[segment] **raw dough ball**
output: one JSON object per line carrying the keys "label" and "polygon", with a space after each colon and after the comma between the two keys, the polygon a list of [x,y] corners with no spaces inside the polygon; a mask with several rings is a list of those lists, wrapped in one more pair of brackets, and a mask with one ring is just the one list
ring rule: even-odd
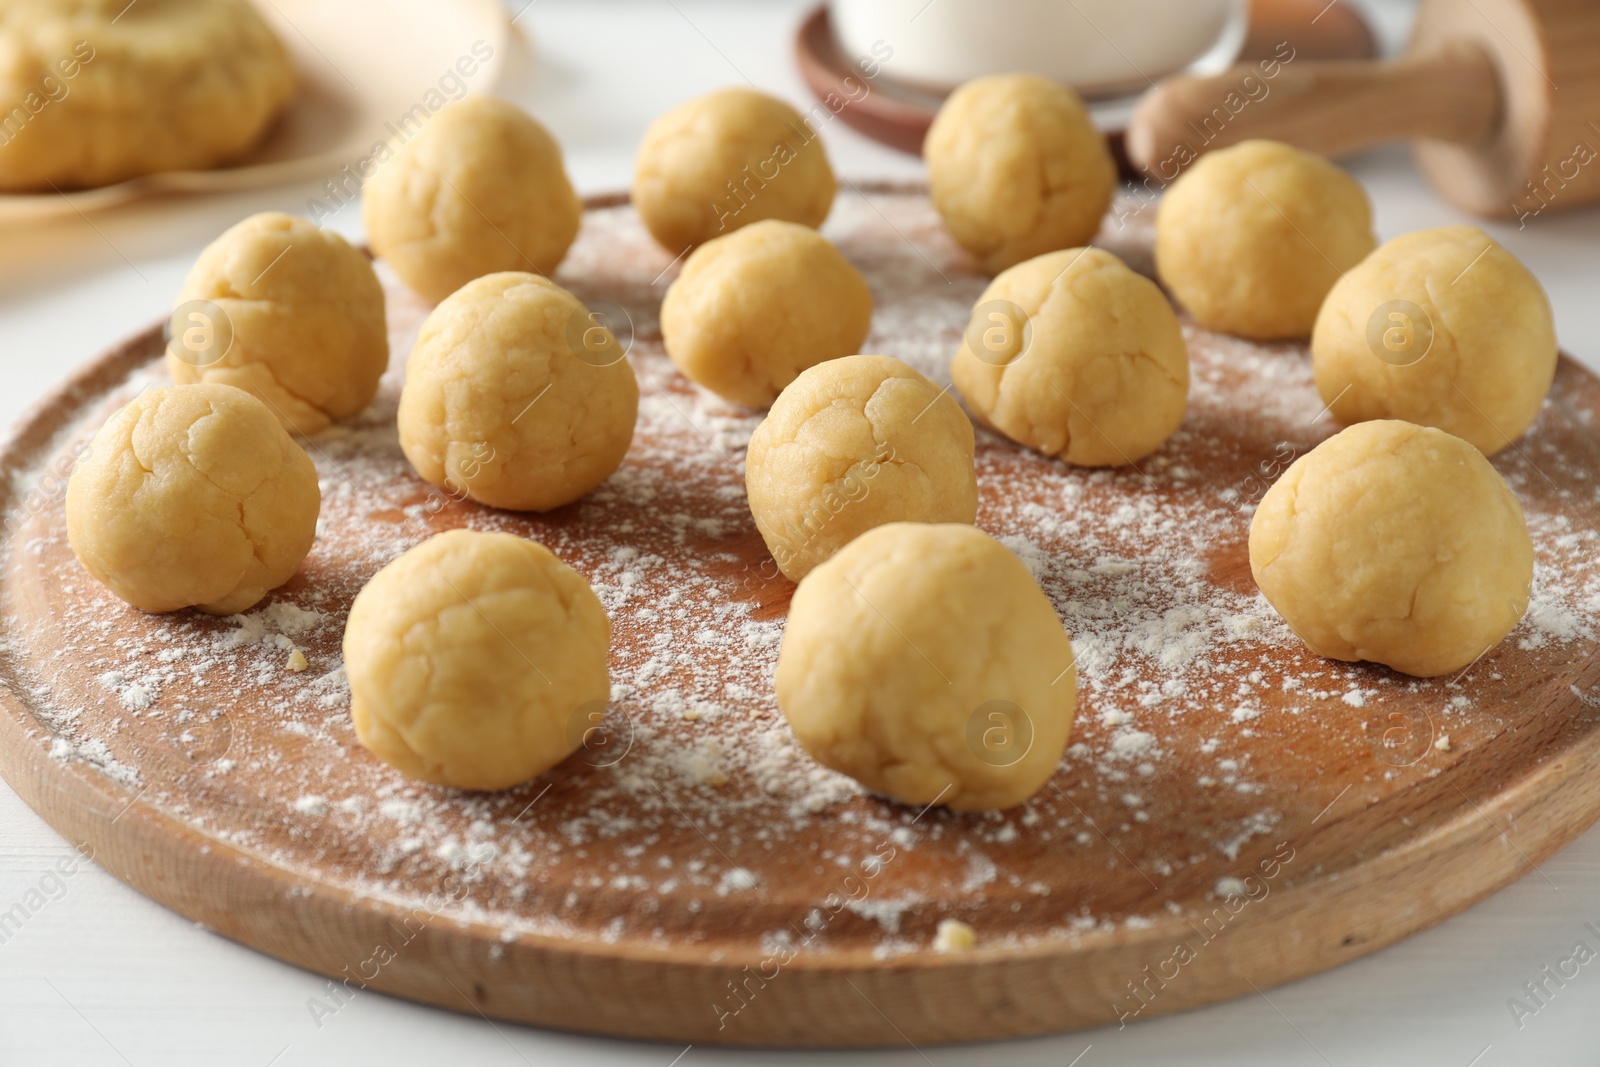
{"label": "raw dough ball", "polygon": [[977,500],[973,427],[957,402],[904,362],[880,355],[857,355],[825,362],[802,372],[780,396],[750,439],[746,463],[746,490],[755,522],[782,573],[796,581],[865,531],[892,522],[973,523]]}
{"label": "raw dough ball", "polygon": [[455,530],[430,538],[379,570],[355,598],[346,626],[342,649],[351,692],[351,714],[360,743],[407,776],[444,786],[480,790],[504,790],[545,772],[573,752],[609,697],[609,618],[587,582],[540,544],[510,534]]}
{"label": "raw dough ball", "polygon": [[469,96],[439,112],[392,160],[381,165],[363,189],[363,217],[372,248],[415,292],[436,303],[474,279],[501,270],[553,274],[578,232],[583,208],[565,173],[560,146],[543,126],[512,103],[486,96]]}
{"label": "raw dough ball", "polygon": [[996,272],[1045,252],[1086,244],[1095,235],[1112,199],[1118,173],[1104,139],[1093,125],[1080,99],[1071,89],[1036,75],[1008,74],[978,78],[963,85],[947,98],[929,129],[923,148],[933,202],[951,234],[987,271]]}
{"label": "raw dough ball", "polygon": [[753,407],[767,407],[801,371],[820,362],[856,353],[869,330],[873,298],[864,278],[829,241],[807,226],[766,219],[709,242],[695,251],[667,292],[660,311],[663,342],[676,367],[690,379],[729,400]]}
{"label": "raw dough ball", "polygon": [[816,130],[790,105],[774,97],[747,88],[727,88],[690,100],[659,117],[646,132],[637,152],[632,200],[652,236],[673,255],[761,219],[779,219],[817,228],[827,216],[836,190],[836,181]]}
{"label": "raw dough ball", "polygon": [[398,412],[399,441],[409,461],[426,481],[491,506],[526,511],[546,511],[577,499],[605,480],[621,463],[631,443],[637,411],[638,385],[623,351],[609,331],[595,324],[587,308],[568,292],[541,276],[507,271],[474,280],[441,303],[424,322],[409,360]]}
{"label": "raw dough ball", "polygon": [[335,233],[286,214],[264,212],[235,225],[205,249],[187,277],[170,322],[166,366],[175,383],[215,382],[243,388],[264,401],[288,430],[309,435],[325,429],[331,421],[361,412],[373,398],[389,358],[384,293],[368,258]]}
{"label": "raw dough ball", "polygon": [[1181,329],[1165,296],[1154,283],[1130,270],[1115,255],[1090,247],[1047,254],[1015,266],[996,277],[979,300],[950,370],[955,384],[980,420],[1013,440],[1080,466],[1111,466],[1134,463],[1160,446],[1176,429],[1184,417],[1189,381],[1188,353]]}
{"label": "raw dough ball", "polygon": [[0,12],[0,154],[0,191],[34,191],[105,186],[157,171],[204,169],[234,160],[252,148],[294,93],[296,77],[288,53],[248,0],[141,0],[4,0]]}
{"label": "raw dough ball", "polygon": [[225,385],[205,384],[147,389],[105,423],[70,477],[65,505],[69,542],[83,567],[124,601],[147,612],[168,612],[191,606],[214,615],[245,611],[293,575],[313,543],[320,504],[317,472],[305,451],[288,436],[265,405],[246,392]]}
{"label": "raw dough ball", "polygon": [[1409,233],[1390,241],[1350,271],[1335,286],[1318,317],[1311,344],[1317,386],[1334,417],[1344,423],[1393,417],[1444,429],[1492,455],[1519,437],[1535,421],[1556,371],[1558,351],[1549,299],[1535,277],[1512,255],[1476,227],[1460,225]]}
{"label": "raw dough ball", "polygon": [[1462,670],[1515,628],[1528,606],[1534,554],[1521,508],[1501,476],[1470,444],[1439,430],[1388,419],[1353,425],[1294,462],[1264,496],[1252,520],[1248,544],[1252,571],[1265,597],[1315,652],[1338,660],[1371,660],[1415,676],[1430,677]]}
{"label": "raw dough ball", "polygon": [[1057,767],[1071,728],[1077,696],[1073,648],[1054,609],[1021,561],[987,534],[962,524],[893,523],[863,534],[800,583],[791,603],[776,672],[777,700],[803,748],[821,763],[854,778],[871,790],[917,806],[938,802],[957,810],[1001,809],[1021,803],[1041,788]]}
{"label": "raw dough ball", "polygon": [[1368,198],[1357,180],[1320,157],[1278,142],[1255,140],[1205,154],[1166,191],[1157,212],[1155,256],[1160,279],[1203,327],[1261,341],[1308,336],[1324,298],[1343,272],[1357,265],[1376,245]]}

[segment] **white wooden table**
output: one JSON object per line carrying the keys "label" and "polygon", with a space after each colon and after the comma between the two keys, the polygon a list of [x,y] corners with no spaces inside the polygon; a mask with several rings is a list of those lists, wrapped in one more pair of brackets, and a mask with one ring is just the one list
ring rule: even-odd
{"label": "white wooden table", "polygon": [[[326,982],[200,930],[143,898],[88,862],[68,877],[50,874],[72,850],[0,784],[0,913],[25,900],[40,904],[19,930],[0,933],[0,1066],[95,1065],[502,1064],[713,1064],[810,1063],[1055,1065],[1176,1063],[1218,1065],[1590,1065],[1600,1062],[1600,959],[1558,986],[1541,975],[1582,941],[1600,952],[1600,875],[1600,829],[1593,830],[1542,866],[1549,879],[1530,877],[1437,928],[1346,967],[1253,997],[1127,1027],[977,1048],[790,1054],[642,1045],[548,1033],[457,1015],[366,993],[320,1024],[306,1006]],[[649,0],[601,4],[539,0],[519,16],[538,44],[541,66],[514,94],[556,132],[583,193],[625,186],[635,145],[653,115],[690,95],[743,79],[809,105],[790,58],[790,36],[803,4]],[[0,417],[9,422],[73,367],[162,316],[197,252],[226,226],[257,210],[305,211],[316,183],[197,201],[165,201],[41,228],[0,232]],[[1600,368],[1600,209],[1489,228],[1536,272],[1552,295],[1563,348]],[[1414,175],[1404,151],[1394,148],[1351,161],[1373,195],[1382,236],[1461,220]],[[921,165],[832,124],[826,138],[836,169],[852,177],[915,177]],[[1546,982],[1543,1006],[1517,1024],[1507,1003],[1538,979]],[[1380,22],[1391,43],[1406,30],[1407,5],[1380,2]],[[330,223],[348,236],[360,237],[359,212],[351,206]]]}

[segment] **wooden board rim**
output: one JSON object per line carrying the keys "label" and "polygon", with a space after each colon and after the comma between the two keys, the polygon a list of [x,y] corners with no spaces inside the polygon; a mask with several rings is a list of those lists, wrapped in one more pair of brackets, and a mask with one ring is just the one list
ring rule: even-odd
{"label": "wooden board rim", "polygon": [[[397,965],[361,986],[437,1006],[553,1028],[626,1037],[714,1044],[847,1047],[903,1044],[908,1037],[877,1010],[947,1001],[968,1011],[912,1033],[919,1044],[1021,1036],[1116,1022],[1104,999],[1075,1003],[1071,986],[1088,960],[1132,977],[1192,927],[1176,915],[1139,930],[1094,931],[1073,942],[879,960],[862,951],[796,957],[771,984],[783,993],[752,999],[760,1018],[724,1033],[706,1005],[764,953],[724,956],[675,949],[672,957],[628,944],[598,944],[527,933],[502,943],[494,926],[437,915],[415,935],[423,945],[400,959],[429,958],[426,966]],[[1600,765],[1600,738],[1593,729],[1551,758],[1501,762],[1494,751],[1473,752],[1463,765],[1486,785],[1479,800],[1467,795],[1415,830],[1406,843],[1349,869],[1308,877],[1255,904],[1254,918],[1195,963],[1206,972],[1154,1001],[1148,1016],[1194,1007],[1299,978],[1374,951],[1451,916],[1526,874],[1600,817],[1600,791],[1591,784]],[[87,767],[45,758],[27,702],[8,685],[0,696],[0,774],[59,834],[85,847],[116,877],[165,906],[239,943],[337,980],[340,963],[361,959],[360,946],[332,951],[307,928],[349,930],[354,947],[416,909],[330,884],[307,893],[281,868],[200,834]],[[16,505],[16,474],[50,444],[81,404],[113,387],[146,361],[160,326],[145,330],[79,369],[19,421],[0,452],[0,468],[10,475],[0,500],[7,509]],[[508,998],[469,977],[466,955],[493,957],[494,945],[502,950],[495,965],[517,984]],[[151,860],[176,843],[194,866],[187,882],[175,882]],[[1420,885],[1445,897],[1435,908],[1402,913],[1388,902]],[[621,997],[581,999],[619,988],[650,988],[649,1006]],[[867,192],[921,191],[917,183],[862,183]],[[1290,921],[1301,935],[1313,930],[1311,951],[1290,952]],[[1552,721],[1552,732],[1594,719],[1573,696],[1574,723]],[[586,198],[588,209],[626,204],[626,193]],[[1490,815],[1508,816],[1518,824],[1518,842],[1510,842]],[[1019,985],[1036,987],[1033,1005],[1017,1005],[1008,991]],[[279,904],[274,910],[236,907],[240,900]],[[1318,835],[1340,825],[1349,814],[1324,823]],[[574,1014],[573,991],[591,1012]],[[1413,795],[1431,787],[1431,778],[1410,788]],[[1443,871],[1458,876],[1446,892]]]}

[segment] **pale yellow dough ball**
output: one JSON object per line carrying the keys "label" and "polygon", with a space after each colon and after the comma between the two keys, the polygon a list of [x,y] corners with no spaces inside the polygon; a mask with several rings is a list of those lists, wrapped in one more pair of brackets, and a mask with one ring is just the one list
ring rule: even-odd
{"label": "pale yellow dough ball", "polygon": [[425,481],[493,507],[542,512],[576,500],[604,481],[621,463],[632,440],[638,401],[638,384],[618,342],[573,295],[541,276],[507,271],[475,280],[442,302],[425,320],[408,362],[398,413],[399,439],[406,457]]}
{"label": "pale yellow dough ball", "polygon": [[1308,337],[1323,301],[1337,279],[1376,247],[1369,200],[1359,182],[1323,158],[1278,142],[1255,140],[1205,154],[1165,192],[1157,212],[1155,258],[1160,279],[1203,327],[1261,341]]}
{"label": "pale yellow dough ball", "polygon": [[310,435],[366,408],[375,394],[389,357],[384,293],[367,257],[336,234],[284,213],[257,214],[232,227],[204,250],[186,280],[170,318],[166,366],[176,383],[214,382],[243,388],[263,400],[289,431]]}
{"label": "pale yellow dough ball", "polygon": [[856,353],[869,330],[873,308],[871,292],[864,278],[829,241],[808,226],[765,219],[708,242],[692,253],[661,303],[661,327],[665,348],[678,369],[692,380],[731,401],[753,407],[767,407],[801,371],[818,363]]}
{"label": "pale yellow dough ball", "polygon": [[996,272],[1043,253],[1086,244],[1096,233],[1112,199],[1118,173],[1107,146],[1075,92],[1061,84],[1036,75],[1010,74],[978,78],[963,85],[947,98],[928,131],[923,148],[933,202],[950,234],[987,271]]}
{"label": "pale yellow dough ball", "polygon": [[796,582],[864,531],[893,522],[970,523],[975,520],[977,496],[972,425],[956,401],[907,364],[882,355],[855,355],[822,363],[803,372],[779,397],[751,437],[746,458],[746,490],[755,522],[781,572]]}
{"label": "pale yellow dough ball", "polygon": [[1090,248],[1067,250],[1036,257],[1000,273],[980,297],[950,370],[956,386],[980,420],[1013,440],[1080,466],[1113,466],[1135,463],[1161,445],[1180,425],[1186,409],[1190,366],[1181,327],[1161,290],[1106,251]]}
{"label": "pale yellow dough ball", "polygon": [[211,168],[237,159],[254,148],[295,93],[296,75],[288,52],[249,0],[141,0],[4,0],[0,14],[0,191],[42,192],[109,185],[154,172]]}
{"label": "pale yellow dough ball", "polygon": [[1393,417],[1442,429],[1492,455],[1522,435],[1537,417],[1556,371],[1558,351],[1550,303],[1541,285],[1520,261],[1475,226],[1457,225],[1405,234],[1388,242],[1345,275],[1329,295],[1316,322],[1311,346],[1317,387],[1333,416],[1344,424]]}
{"label": "pale yellow dough ball", "polygon": [[1319,655],[1340,660],[1377,662],[1414,676],[1429,677],[1461,671],[1515,628],[1527,608],[1533,571],[1533,549],[1521,508],[1501,476],[1473,446],[1440,430],[1392,420],[1378,420],[1351,426],[1296,461],[1266,493],[1252,519],[1249,538],[1251,568],[1259,588],[1295,632]]}
{"label": "pale yellow dough ball", "polygon": [[510,534],[455,530],[428,539],[378,571],[355,598],[346,625],[342,649],[351,692],[351,714],[359,741],[382,760],[412,778],[461,789],[500,790],[519,784],[555,766],[580,746],[585,732],[602,714],[608,697],[609,618],[588,583],[542,545]]}
{"label": "pale yellow dough ball", "polygon": [[293,575],[313,544],[320,503],[317,472],[305,451],[288,436],[269,410],[252,395],[226,385],[203,384],[147,389],[107,421],[78,462],[69,482],[65,504],[69,543],[82,566],[121,599],[146,612],[168,612],[192,606],[214,615],[245,611]]}
{"label": "pale yellow dough ball", "polygon": [[415,292],[436,303],[474,279],[496,272],[517,271],[553,274],[578,232],[583,208],[564,170],[561,149],[548,130],[513,103],[487,96],[469,96],[441,110],[390,160],[381,164],[362,190],[364,220],[372,248]]}
{"label": "pale yellow dough ball", "polygon": [[942,804],[956,810],[1004,809],[1023,802],[1042,787],[1056,768],[1071,730],[1076,702],[1076,678],[1072,645],[1052,605],[1019,559],[990,536],[966,524],[894,523],[866,532],[801,581],[791,603],[776,672],[777,699],[801,746],[821,763],[856,779],[869,789],[912,805]]}
{"label": "pale yellow dough ball", "polygon": [[778,219],[816,228],[828,217],[837,183],[815,126],[791,106],[777,98],[746,88],[726,88],[693,99],[661,115],[648,129],[637,151],[632,200],[648,230],[662,247],[674,255],[762,219]]}

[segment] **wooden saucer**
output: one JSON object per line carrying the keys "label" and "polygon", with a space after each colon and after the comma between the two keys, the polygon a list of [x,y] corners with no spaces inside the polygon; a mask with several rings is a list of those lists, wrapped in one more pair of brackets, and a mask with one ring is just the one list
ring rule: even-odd
{"label": "wooden saucer", "polygon": [[[943,97],[925,88],[897,83],[886,73],[871,82],[871,92],[861,95],[861,76],[852,59],[841,51],[832,28],[826,2],[812,10],[797,29],[793,50],[800,73],[819,100],[847,100],[851,102],[837,112],[839,118],[868,137],[905,152],[920,156],[923,139]],[[1291,42],[1299,59],[1368,59],[1377,54],[1377,41],[1361,13],[1349,5],[1327,4],[1322,0],[1253,0],[1248,34],[1239,54],[1240,62],[1270,58],[1282,42]],[[1119,124],[1105,131],[1124,178],[1136,177],[1123,146],[1125,129]]]}
{"label": "wooden saucer", "polygon": [[[409,471],[393,430],[401,363],[427,307],[388,279],[394,367],[367,413],[307,442],[323,479],[322,531],[297,578],[244,617],[144,616],[114,599],[77,567],[65,538],[60,475],[110,411],[162,375],[160,331],[144,331],[75,374],[23,421],[3,451],[5,536],[0,545],[0,773],[49,823],[129,885],[218,933],[334,979],[314,1012],[335,1013],[361,988],[547,1027],[679,1042],[799,1046],[925,1045],[1128,1022],[1237,995],[1338,965],[1440,921],[1536,867],[1600,813],[1600,592],[1593,521],[1600,380],[1564,358],[1540,422],[1495,461],[1526,507],[1539,558],[1532,611],[1515,633],[1456,678],[1416,681],[1377,667],[1323,662],[1294,639],[1252,587],[1245,546],[1250,507],[1285,464],[1336,430],[1315,393],[1303,345],[1260,346],[1187,327],[1195,374],[1190,409],[1180,433],[1135,470],[1075,470],[979,432],[980,520],[1036,572],[1074,638],[1083,689],[1070,749],[1051,783],[1025,806],[980,816],[916,810],[871,797],[799,752],[769,685],[792,585],[777,575],[747,512],[739,458],[758,417],[708,398],[676,374],[661,348],[656,308],[674,268],[621,196],[590,200],[579,239],[557,276],[630,339],[643,397],[638,434],[625,465],[588,499],[542,517],[500,512],[439,496]],[[356,744],[338,650],[351,597],[381,565],[434,533],[464,525],[537,537],[588,577],[614,619],[612,704],[575,756],[539,779],[500,795],[462,793],[405,780]],[[984,279],[944,235],[922,189],[870,184],[839,199],[826,230],[871,282],[878,307],[867,349],[902,357],[940,381]],[[1101,238],[1136,266],[1148,265],[1148,209]],[[969,952],[934,951],[941,921],[969,923],[978,939]]]}

